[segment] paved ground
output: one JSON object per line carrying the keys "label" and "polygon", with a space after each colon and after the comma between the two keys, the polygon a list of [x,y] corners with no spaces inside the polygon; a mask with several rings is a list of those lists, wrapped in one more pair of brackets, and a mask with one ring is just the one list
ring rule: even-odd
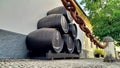
{"label": "paved ground", "polygon": [[5,59],[3,60],[4,59],[0,60],[0,68],[120,68],[120,62],[116,62],[112,63],[103,62],[102,60],[98,59],[74,59],[60,60],[37,60],[23,59],[22,60],[20,59],[8,60],[10,59]]}

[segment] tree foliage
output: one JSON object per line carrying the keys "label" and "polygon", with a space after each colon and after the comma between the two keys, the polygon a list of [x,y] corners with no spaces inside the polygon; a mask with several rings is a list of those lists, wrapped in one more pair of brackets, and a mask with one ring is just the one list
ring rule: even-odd
{"label": "tree foliage", "polygon": [[89,11],[89,18],[91,22],[91,23],[93,26],[93,34],[99,38],[101,40],[106,36],[110,36],[114,38],[116,41],[119,40],[120,40],[120,0],[82,0],[81,4],[85,4],[85,10]]}

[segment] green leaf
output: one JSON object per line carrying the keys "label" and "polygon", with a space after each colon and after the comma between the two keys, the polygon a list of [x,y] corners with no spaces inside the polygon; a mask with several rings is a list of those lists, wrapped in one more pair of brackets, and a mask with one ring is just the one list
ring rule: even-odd
{"label": "green leaf", "polygon": [[93,33],[97,38],[98,36],[98,39],[102,41],[102,39],[106,36],[110,36],[114,38],[115,41],[116,39],[116,41],[120,39],[120,0],[82,0],[82,4],[86,4],[85,6],[85,10],[86,8],[89,12],[89,18],[91,22],[91,23],[93,26]]}

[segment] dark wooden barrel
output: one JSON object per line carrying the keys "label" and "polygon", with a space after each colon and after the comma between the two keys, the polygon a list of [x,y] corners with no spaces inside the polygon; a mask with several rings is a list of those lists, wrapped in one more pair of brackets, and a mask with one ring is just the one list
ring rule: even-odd
{"label": "dark wooden barrel", "polygon": [[71,38],[76,38],[77,36],[77,28],[76,24],[69,24],[69,34],[73,37]]}
{"label": "dark wooden barrel", "polygon": [[82,45],[80,40],[79,39],[75,39],[74,42],[75,50],[74,48],[74,53],[80,54],[82,50]]}
{"label": "dark wooden barrel", "polygon": [[55,29],[51,28],[42,28],[37,30],[36,30],[32,32],[27,36],[26,41],[27,46],[28,50],[33,51],[44,52],[48,52],[50,50],[53,52],[60,53],[62,51],[64,42],[63,41],[63,40],[60,33],[58,33],[60,32]]}
{"label": "dark wooden barrel", "polygon": [[63,37],[64,41],[64,45],[63,52],[72,53],[73,53],[74,49],[74,47],[75,47],[72,39],[70,35],[68,34],[64,34]]}
{"label": "dark wooden barrel", "polygon": [[74,20],[73,19],[70,14],[65,8],[64,6],[60,6],[58,7],[57,7],[53,9],[48,11],[47,14],[47,15],[54,14],[63,14],[68,22],[68,23],[72,23],[70,22]]}
{"label": "dark wooden barrel", "polygon": [[38,29],[43,28],[55,28],[61,32],[62,33],[68,33],[69,27],[69,26],[65,18],[62,14],[54,14],[47,16],[39,20],[37,26]]}

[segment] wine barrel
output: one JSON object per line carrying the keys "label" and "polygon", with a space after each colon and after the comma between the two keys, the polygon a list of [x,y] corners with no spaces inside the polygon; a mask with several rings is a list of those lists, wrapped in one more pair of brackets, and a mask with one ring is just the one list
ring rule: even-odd
{"label": "wine barrel", "polygon": [[64,34],[63,36],[64,42],[64,44],[63,53],[64,51],[68,53],[73,53],[74,49],[74,47],[75,47],[72,39],[70,35],[68,34]]}
{"label": "wine barrel", "polygon": [[77,36],[77,28],[76,24],[69,24],[69,34],[73,37],[71,38],[76,38]]}
{"label": "wine barrel", "polygon": [[32,32],[27,36],[26,41],[27,47],[29,51],[33,51],[44,52],[48,52],[50,50],[53,52],[60,53],[62,51],[63,45],[64,43],[62,38],[60,32],[55,29],[51,28],[43,28],[36,30]]}
{"label": "wine barrel", "polygon": [[74,48],[74,53],[80,54],[82,50],[82,45],[80,40],[79,39],[75,39],[74,42],[75,50]]}
{"label": "wine barrel", "polygon": [[61,32],[62,33],[68,33],[69,27],[69,26],[65,18],[62,14],[54,14],[47,16],[39,20],[37,26],[38,29],[43,28],[55,28]]}
{"label": "wine barrel", "polygon": [[57,7],[53,9],[48,11],[47,14],[47,15],[54,14],[63,14],[68,22],[68,23],[72,23],[70,22],[74,20],[73,19],[70,13],[66,10],[64,6],[60,6],[58,7]]}

